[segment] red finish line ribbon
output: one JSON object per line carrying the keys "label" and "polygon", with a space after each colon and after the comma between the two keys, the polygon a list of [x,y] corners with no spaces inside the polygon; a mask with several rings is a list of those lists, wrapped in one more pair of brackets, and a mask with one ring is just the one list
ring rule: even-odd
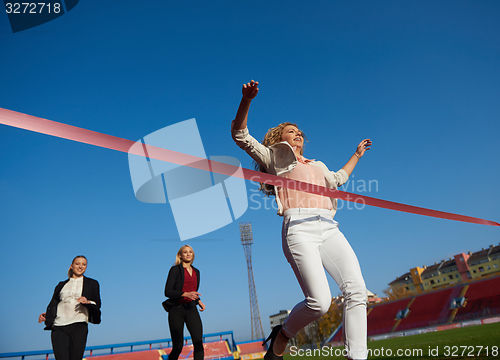
{"label": "red finish line ribbon", "polygon": [[[227,164],[213,161],[149,145],[146,145],[148,157],[159,160],[230,176],[235,176],[249,180],[282,187],[290,188],[310,193],[392,210],[451,220],[493,226],[500,226],[498,222],[491,221],[469,216],[462,215],[435,210],[379,199],[362,195],[336,190],[260,172],[254,170],[244,169],[241,176],[237,170],[240,168]],[[66,139],[132,154],[144,156],[143,152],[136,152],[130,149],[136,143],[133,141],[69,125],[29,115],[5,109],[0,108],[0,124],[6,125]]]}

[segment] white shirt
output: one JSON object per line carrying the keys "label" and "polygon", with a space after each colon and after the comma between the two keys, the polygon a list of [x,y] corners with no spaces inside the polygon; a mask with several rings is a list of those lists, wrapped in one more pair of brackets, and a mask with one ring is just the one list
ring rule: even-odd
{"label": "white shirt", "polygon": [[78,322],[84,322],[88,323],[88,309],[77,301],[78,298],[82,296],[83,284],[83,277],[73,279],[75,278],[70,278],[69,280],[60,291],[60,301],[57,307],[57,315],[54,321],[54,326],[63,326]]}

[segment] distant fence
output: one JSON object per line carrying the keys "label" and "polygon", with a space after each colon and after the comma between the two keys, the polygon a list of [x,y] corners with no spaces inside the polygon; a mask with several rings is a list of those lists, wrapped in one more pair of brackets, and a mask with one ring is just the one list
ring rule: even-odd
{"label": "distant fence", "polygon": [[[166,348],[171,347],[172,340],[170,339],[165,339],[115,344],[92,346],[86,347],[84,358],[90,358],[93,356],[146,350]],[[12,352],[10,353],[0,353],[0,358],[19,358],[22,360],[37,360],[46,359],[44,360],[54,359],[53,352],[52,350],[40,350],[38,351]],[[226,340],[232,353],[238,350],[234,338],[233,331],[228,331],[226,332],[222,332],[203,335],[203,342],[210,342],[205,339],[217,337],[219,341]],[[186,345],[191,339],[191,337],[183,337]]]}

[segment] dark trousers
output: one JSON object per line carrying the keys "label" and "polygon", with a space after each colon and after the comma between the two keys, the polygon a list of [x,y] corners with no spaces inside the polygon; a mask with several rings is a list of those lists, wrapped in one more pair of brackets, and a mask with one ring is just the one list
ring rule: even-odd
{"label": "dark trousers", "polygon": [[183,304],[171,307],[169,311],[168,321],[170,329],[173,347],[169,355],[169,360],[177,360],[183,348],[183,335],[184,325],[185,323],[190,334],[194,348],[194,360],[204,360],[204,351],[202,337],[203,332],[201,318],[194,302],[187,304]]}
{"label": "dark trousers", "polygon": [[82,360],[84,354],[88,331],[88,324],[84,322],[79,322],[64,326],[53,326],[51,334],[51,338],[54,355],[56,360]]}

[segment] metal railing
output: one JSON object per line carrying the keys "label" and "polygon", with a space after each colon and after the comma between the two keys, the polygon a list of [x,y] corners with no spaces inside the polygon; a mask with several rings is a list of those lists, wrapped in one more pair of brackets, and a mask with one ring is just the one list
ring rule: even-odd
{"label": "metal railing", "polygon": [[[111,354],[146,350],[144,348],[138,349],[136,347],[148,347],[149,350],[166,347],[170,347],[171,339],[162,339],[156,340],[114,344],[91,346],[86,347],[85,353],[89,355],[83,356],[86,358],[99,355],[107,355]],[[29,356],[29,360],[37,360],[33,357],[38,356],[38,359],[53,359],[53,350],[40,350],[38,351],[12,352],[8,353],[0,353],[0,358],[20,358],[24,360]],[[203,335],[203,342],[205,342],[206,338],[219,337],[220,341],[226,340],[231,351],[233,352],[237,351],[236,342],[235,344],[233,331],[225,331],[227,332],[222,332]],[[97,351],[104,350],[109,349],[109,352],[99,352],[99,354],[93,354]],[[191,337],[184,337],[185,344],[187,344]],[[162,346],[162,344],[166,344],[168,346]],[[114,351],[118,349],[118,352]]]}

